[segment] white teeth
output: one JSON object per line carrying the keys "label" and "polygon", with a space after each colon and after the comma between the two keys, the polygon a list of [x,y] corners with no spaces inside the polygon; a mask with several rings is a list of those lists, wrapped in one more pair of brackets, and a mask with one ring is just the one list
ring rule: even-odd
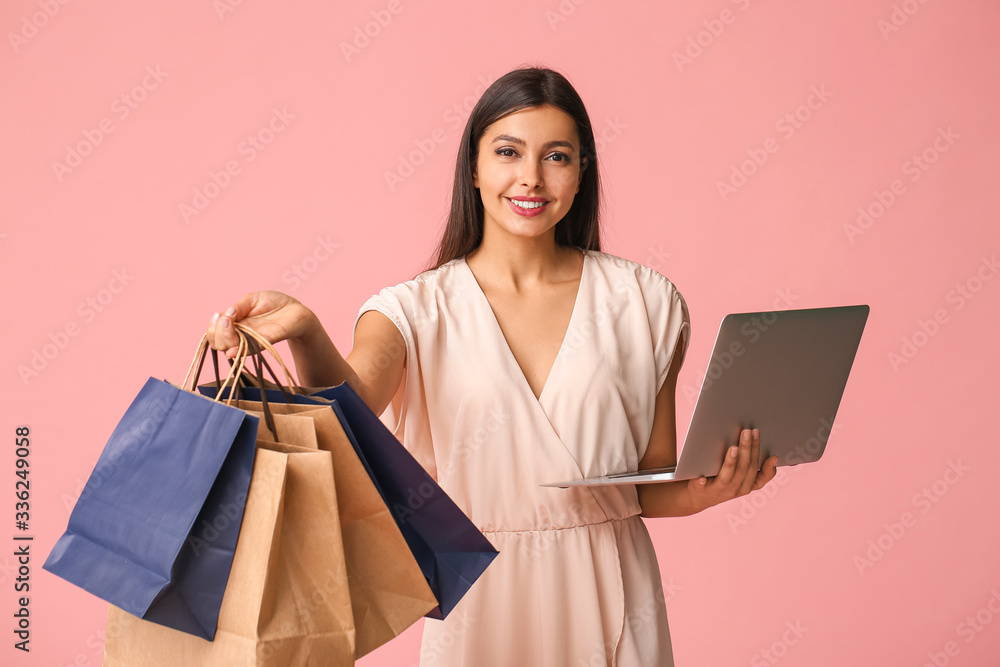
{"label": "white teeth", "polygon": [[546,202],[543,201],[539,202],[531,202],[511,199],[515,204],[521,208],[530,209],[538,208],[544,205]]}

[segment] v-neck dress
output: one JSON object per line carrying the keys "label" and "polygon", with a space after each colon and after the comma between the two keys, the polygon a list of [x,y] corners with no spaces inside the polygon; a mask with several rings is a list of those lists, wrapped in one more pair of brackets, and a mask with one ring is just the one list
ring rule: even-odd
{"label": "v-neck dress", "polygon": [[425,619],[420,667],[598,665],[648,667],[674,664],[657,556],[642,518],[635,485],[558,488],[539,484],[636,470],[650,438],[656,396],[680,341],[690,335],[689,313],[682,295],[666,277],[646,266],[606,253],[588,250],[568,328],[540,396],[536,398],[510,349],[490,305],[464,258],[459,258],[378,293],[363,304],[354,323],[368,310],[380,311],[398,327],[406,346],[405,372],[392,402],[379,417],[493,544],[500,554],[444,621]]}

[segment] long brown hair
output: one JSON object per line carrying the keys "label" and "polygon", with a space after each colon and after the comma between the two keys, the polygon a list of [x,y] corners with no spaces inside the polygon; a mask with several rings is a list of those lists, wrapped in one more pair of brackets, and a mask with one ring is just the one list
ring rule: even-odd
{"label": "long brown hair", "polygon": [[563,75],[551,69],[536,67],[520,67],[497,79],[483,94],[471,112],[459,145],[450,211],[445,229],[435,252],[437,261],[428,268],[436,268],[475,249],[482,241],[484,222],[484,210],[480,193],[473,185],[472,170],[478,159],[479,142],[487,127],[501,118],[526,108],[550,105],[563,111],[574,119],[581,144],[581,159],[586,158],[582,179],[570,209],[554,228],[556,244],[600,251],[600,227],[599,222],[600,192],[599,173],[593,129],[585,107],[578,93]]}

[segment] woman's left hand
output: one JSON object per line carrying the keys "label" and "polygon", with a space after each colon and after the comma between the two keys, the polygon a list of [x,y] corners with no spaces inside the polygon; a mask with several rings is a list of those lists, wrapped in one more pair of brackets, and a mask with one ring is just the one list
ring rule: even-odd
{"label": "woman's left hand", "polygon": [[688,492],[697,511],[731,500],[762,488],[775,476],[778,457],[774,454],[766,460],[762,466],[758,466],[760,447],[760,436],[759,429],[742,429],[739,446],[733,446],[728,449],[725,460],[720,471],[716,476],[708,478],[702,477],[688,480]]}

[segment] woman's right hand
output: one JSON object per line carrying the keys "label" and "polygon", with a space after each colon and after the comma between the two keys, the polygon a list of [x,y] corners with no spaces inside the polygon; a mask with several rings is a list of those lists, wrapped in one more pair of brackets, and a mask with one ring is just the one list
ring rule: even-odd
{"label": "woman's right hand", "polygon": [[216,350],[225,350],[226,358],[233,358],[237,351],[239,340],[232,323],[238,322],[256,331],[273,344],[283,340],[293,339],[306,335],[319,322],[314,313],[294,298],[277,291],[259,291],[247,293],[223,313],[215,313],[207,329],[209,344]]}

